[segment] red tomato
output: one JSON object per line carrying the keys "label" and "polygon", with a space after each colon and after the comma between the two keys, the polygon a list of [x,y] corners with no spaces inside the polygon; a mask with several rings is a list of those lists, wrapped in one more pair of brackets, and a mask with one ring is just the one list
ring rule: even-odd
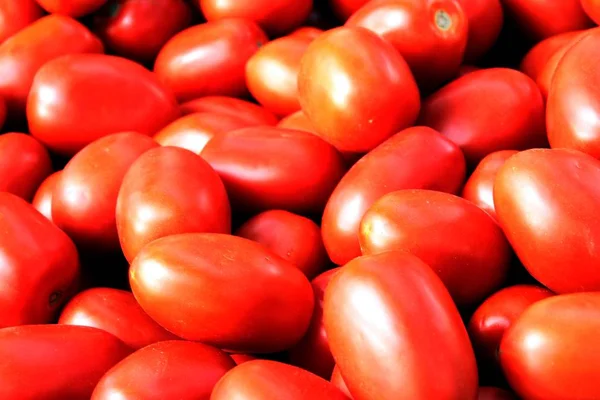
{"label": "red tomato", "polygon": [[331,376],[335,363],[329,347],[327,336],[323,322],[323,301],[326,288],[334,274],[338,272],[341,268],[335,268],[321,274],[312,281],[312,286],[314,294],[315,305],[310,326],[302,340],[289,350],[290,363],[327,379]]}
{"label": "red tomato", "polygon": [[310,219],[282,210],[269,210],[254,216],[238,229],[235,235],[260,243],[277,255],[297,266],[310,280],[324,270],[329,261],[327,254],[324,247],[319,226]]}
{"label": "red tomato", "polygon": [[230,354],[230,356],[234,361],[237,365],[242,364],[249,361],[256,360],[257,358],[251,355],[245,354]]}
{"label": "red tomato", "polygon": [[344,163],[339,153],[330,145],[315,135],[305,132],[267,127],[254,127],[225,133],[213,138],[204,149],[201,155],[220,175],[228,191],[234,209],[257,210],[283,209],[288,211],[300,213],[320,213],[331,193],[345,172]]}
{"label": "red tomato", "polygon": [[445,287],[430,267],[412,255],[397,251],[392,251],[381,254],[359,257],[344,266],[331,280],[325,292],[324,309],[324,323],[332,353],[354,400],[383,399],[475,399],[478,387],[477,367],[469,339],[459,313]]}
{"label": "red tomato", "polygon": [[505,68],[493,68],[473,72],[455,80],[432,95],[424,102],[419,123],[432,127],[446,136],[463,150],[468,164],[474,166],[488,154],[501,150],[520,150],[535,147],[542,147],[546,145],[544,103],[540,91],[533,80],[521,72]]}
{"label": "red tomato", "polygon": [[156,60],[154,70],[161,80],[173,90],[179,101],[188,101],[198,97],[214,95],[234,96],[242,96],[247,93],[245,78],[245,66],[248,60],[268,39],[262,30],[253,21],[241,19],[227,19],[193,26],[173,36],[164,46],[159,53]]}
{"label": "red tomato", "polygon": [[32,206],[36,209],[49,220],[52,221],[51,206],[52,208],[52,196],[54,188],[62,171],[57,171],[48,176],[39,186],[32,201]]}
{"label": "red tomato", "polygon": [[97,10],[108,1],[106,0],[36,0],[45,10],[52,14],[63,14],[74,18],[78,18],[91,13]]}
{"label": "red tomato", "polygon": [[226,192],[222,182],[214,170],[199,156],[187,150],[173,147],[159,147],[146,152],[133,163],[125,175],[118,195],[116,211],[116,220],[119,237],[124,255],[130,262],[147,243],[162,237],[179,233],[196,232],[230,233],[230,208]]}
{"label": "red tomato", "polygon": [[277,127],[287,129],[298,130],[312,133],[316,133],[311,123],[304,112],[300,110],[282,119],[277,125]]}
{"label": "red tomato", "polygon": [[478,393],[478,400],[517,400],[512,393],[502,389],[494,387],[480,387]]}
{"label": "red tomato", "polygon": [[[51,15],[40,19],[16,33],[0,45],[0,96],[6,100],[9,112],[12,117],[24,115],[27,100],[35,75],[45,63],[64,55],[79,53],[103,53],[103,44],[87,28],[72,18],[59,15]],[[50,92],[48,100],[52,100],[52,92]]]}
{"label": "red tomato", "polygon": [[497,174],[494,190],[494,200],[498,220],[517,255],[532,276],[556,293],[600,290],[600,271],[597,267],[600,257],[595,248],[596,243],[600,243],[600,216],[597,211],[600,206],[600,189],[597,184],[600,179],[600,161],[578,151],[562,149],[536,149],[519,153],[508,160]]}
{"label": "red tomato", "polygon": [[600,1],[598,0],[581,0],[581,4],[583,9],[588,16],[597,24],[599,24],[600,22]]}
{"label": "red tomato", "polygon": [[333,10],[339,18],[343,21],[345,21],[359,9],[364,5],[368,3],[371,0],[328,0]]}
{"label": "red tomato", "polygon": [[207,112],[231,115],[245,121],[249,126],[266,125],[275,125],[279,122],[277,118],[263,107],[250,102],[235,98],[222,96],[208,96],[189,101],[181,105],[180,109],[184,115],[199,112]]}
{"label": "red tomato", "polygon": [[178,338],[160,326],[145,313],[134,298],[133,294],[127,291],[109,288],[94,288],[81,292],[68,302],[60,316],[58,323],[68,325],[89,326],[104,330],[114,335],[135,350],[157,342],[176,339]]}
{"label": "red tomato", "polygon": [[504,335],[500,349],[500,358],[504,372],[512,388],[523,398],[535,400],[547,400],[554,399],[567,400],[600,398],[600,388],[598,381],[600,366],[600,343],[597,339],[600,328],[600,293],[580,293],[553,297],[539,302],[529,307]]}
{"label": "red tomato", "polygon": [[93,400],[108,400],[117,398],[123,400],[133,399],[158,400],[172,399],[185,400],[208,400],[217,381],[229,370],[235,366],[233,359],[220,350],[201,343],[178,341],[165,341],[150,345],[134,353],[120,362],[105,374],[96,387],[91,398]]}
{"label": "red tomato", "polygon": [[297,29],[288,35],[288,36],[307,38],[313,40],[320,36],[324,31],[321,29],[315,27],[309,26],[305,26],[307,27],[302,27]]}
{"label": "red tomato", "polygon": [[[2,259],[0,266],[0,276],[2,276],[2,290],[0,294],[0,327],[33,324],[49,323],[54,317],[57,311],[74,293],[79,275],[79,263],[77,249],[68,236],[21,198],[9,193],[0,192],[0,252]],[[0,398],[15,398],[2,396]]]}
{"label": "red tomato", "polygon": [[0,43],[1,43],[19,31],[31,24],[38,19],[42,17],[43,11],[39,6],[35,0],[0,0]]}
{"label": "red tomato", "polygon": [[421,87],[432,88],[455,76],[462,62],[468,35],[467,17],[459,3],[455,0],[374,0],[369,2],[352,15],[345,26],[366,28],[376,33],[391,43],[404,58],[410,67],[413,74]]}
{"label": "red tomato", "polygon": [[336,364],[333,370],[331,377],[331,383],[343,392],[347,397],[351,399],[352,397],[344,381],[340,371]]}
{"label": "red tomato", "polygon": [[308,328],[313,308],[313,295],[309,281],[300,271],[287,261],[274,254],[258,243],[234,236],[219,234],[181,234],[167,237],[154,241],[143,248],[130,267],[130,282],[134,295],[144,310],[161,325],[175,334],[188,340],[198,341],[229,350],[253,353],[274,352],[286,349],[299,341]]}
{"label": "red tomato", "polygon": [[493,46],[497,39],[503,26],[504,18],[504,14],[500,0],[458,0],[466,14],[468,21],[468,39],[465,54],[465,60],[469,62],[474,62],[480,58]]}
{"label": "red tomato", "polygon": [[133,59],[147,62],[153,61],[165,43],[173,36],[190,25],[192,18],[192,12],[185,0],[110,0],[103,10],[95,16],[94,22],[95,30],[103,40],[107,47],[117,54]]}
{"label": "red tomato", "polygon": [[298,97],[298,87],[297,83],[301,59],[313,39],[295,36],[281,38],[268,43],[256,52],[248,61],[246,65],[246,83],[251,94],[268,110],[279,116],[286,116],[301,109]]}
{"label": "red tomato", "polygon": [[360,221],[367,210],[376,200],[388,193],[403,189],[429,189],[455,193],[459,190],[465,180],[465,160],[459,148],[437,132],[425,127],[414,127],[398,133],[369,153],[356,163],[342,179],[330,197],[323,214],[322,231],[325,246],[331,259],[340,266],[361,254],[358,237]]}
{"label": "red tomato", "polygon": [[28,135],[20,133],[9,133],[0,135],[0,192],[7,192],[12,193],[28,201],[32,199],[36,191],[45,178],[52,173],[52,166],[49,154],[42,144],[35,139]]}
{"label": "red tomato", "polygon": [[364,28],[343,27],[328,31],[311,43],[302,60],[298,83],[300,102],[304,111],[320,136],[342,151],[353,152],[367,152],[398,131],[415,123],[420,107],[419,92],[408,65],[391,44]]}
{"label": "red tomato", "polygon": [[216,384],[210,400],[266,400],[275,399],[298,400],[349,400],[343,393],[329,382],[309,372],[294,366],[267,360],[254,360],[239,365],[231,370]]}
{"label": "red tomato", "polygon": [[160,83],[152,72],[146,70],[140,65],[126,59],[112,56],[91,54],[80,54],[61,57],[44,65],[36,76],[28,99],[27,114],[31,134],[53,150],[62,153],[72,155],[93,141],[110,134],[127,131],[132,131],[147,135],[153,134],[179,116],[179,110],[175,99],[170,91]]}
{"label": "red tomato", "polygon": [[97,383],[107,370],[131,353],[131,349],[113,335],[99,329],[87,327],[58,325],[30,325],[1,329],[0,336],[0,399],[39,399],[56,400],[89,398]]}
{"label": "red tomato", "polygon": [[518,153],[518,151],[512,150],[504,150],[491,153],[482,159],[467,181],[463,189],[462,194],[463,198],[470,201],[485,211],[496,220],[496,215],[493,197],[494,182],[498,171],[511,156]]}
{"label": "red tomato", "polygon": [[291,31],[301,25],[308,17],[312,8],[312,0],[195,0],[199,5],[204,15],[208,21],[225,19],[230,18],[243,18],[254,21],[258,24],[268,33],[275,36],[280,36]]}

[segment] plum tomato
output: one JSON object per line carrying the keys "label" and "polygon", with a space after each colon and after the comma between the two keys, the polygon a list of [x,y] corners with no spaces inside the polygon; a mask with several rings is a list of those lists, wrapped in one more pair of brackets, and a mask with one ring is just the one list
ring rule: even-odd
{"label": "plum tomato", "polygon": [[278,124],[278,119],[270,112],[261,106],[244,100],[231,97],[221,96],[207,96],[191,100],[182,104],[180,108],[182,113],[185,115],[198,112],[207,112],[231,115],[245,121],[249,126],[268,125],[270,126]]}
{"label": "plum tomato", "polygon": [[33,23],[33,22],[42,17],[43,11],[35,0],[0,0],[0,44],[4,41],[22,29]]}
{"label": "plum tomato", "polygon": [[57,171],[48,176],[39,186],[33,198],[32,203],[33,207],[37,210],[48,219],[52,222],[52,197],[54,189],[62,171]]}
{"label": "plum tomato", "polygon": [[504,14],[501,2],[500,0],[458,0],[464,11],[467,17],[468,23],[468,39],[464,56],[466,62],[474,62],[481,58],[495,43],[501,31],[504,20]]}

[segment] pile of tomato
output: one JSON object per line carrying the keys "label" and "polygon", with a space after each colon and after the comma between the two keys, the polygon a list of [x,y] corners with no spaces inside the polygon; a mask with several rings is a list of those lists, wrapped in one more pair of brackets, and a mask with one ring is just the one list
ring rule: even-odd
{"label": "pile of tomato", "polygon": [[0,0],[0,399],[13,400],[350,400],[600,400],[600,29],[600,0]]}

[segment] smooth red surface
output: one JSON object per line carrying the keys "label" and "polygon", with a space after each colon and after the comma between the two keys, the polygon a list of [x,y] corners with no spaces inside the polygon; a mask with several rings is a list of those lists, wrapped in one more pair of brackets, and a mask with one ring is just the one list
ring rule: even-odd
{"label": "smooth red surface", "polygon": [[468,21],[468,39],[465,54],[465,61],[470,62],[474,62],[483,56],[495,43],[501,31],[504,21],[504,14],[501,2],[500,0],[458,0],[466,14]]}
{"label": "smooth red surface", "polygon": [[277,125],[277,127],[281,128],[297,130],[313,133],[316,133],[311,123],[304,112],[301,110],[289,115],[281,120]]}
{"label": "smooth red surface", "polygon": [[26,27],[43,16],[43,11],[35,0],[21,0],[17,1],[13,0],[0,0],[0,44],[4,41],[22,29]]}
{"label": "smooth red surface", "polygon": [[52,222],[52,197],[54,188],[62,171],[57,171],[48,176],[39,186],[33,198],[32,203],[33,207],[37,210],[48,219]]}
{"label": "smooth red surface", "polygon": [[310,26],[306,26],[299,28],[289,34],[289,36],[293,36],[312,39],[314,40],[324,32],[322,29]]}
{"label": "smooth red surface", "polygon": [[338,387],[344,394],[350,398],[352,398],[346,385],[339,369],[336,364],[333,370],[330,381],[334,386]]}
{"label": "smooth red surface", "polygon": [[221,96],[207,96],[191,100],[182,104],[180,108],[184,115],[199,112],[207,112],[232,115],[245,121],[249,126],[260,125],[276,125],[278,120],[274,115],[261,106],[247,101],[231,97]]}
{"label": "smooth red surface", "polygon": [[600,1],[596,0],[581,0],[581,4],[584,11],[597,25],[600,21]]}
{"label": "smooth red surface", "polygon": [[46,11],[52,14],[60,14],[69,16],[74,18],[78,18],[91,13],[99,9],[108,0],[36,0]]}

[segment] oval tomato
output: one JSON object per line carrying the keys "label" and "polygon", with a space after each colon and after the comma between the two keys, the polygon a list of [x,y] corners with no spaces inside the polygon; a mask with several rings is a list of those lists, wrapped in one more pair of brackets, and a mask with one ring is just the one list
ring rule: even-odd
{"label": "oval tomato", "polygon": [[0,43],[1,43],[19,31],[31,24],[38,19],[42,17],[43,11],[35,0],[21,0],[17,1],[11,0],[0,0]]}
{"label": "oval tomato", "polygon": [[108,1],[106,0],[36,0],[45,10],[52,14],[58,14],[67,15],[74,18],[78,18],[91,13],[97,10]]}
{"label": "oval tomato", "polygon": [[286,349],[298,342],[308,328],[314,304],[310,283],[300,270],[259,244],[249,240],[233,236],[220,234],[183,234],[162,238],[151,243],[143,248],[130,267],[130,281],[134,295],[144,310],[161,325],[171,332],[188,340],[198,341],[229,350],[254,353],[274,352]]}
{"label": "oval tomato", "polygon": [[56,400],[89,398],[97,383],[107,370],[131,353],[131,349],[111,334],[102,330],[88,327],[57,325],[29,325],[0,329],[0,357],[3,361],[0,365],[0,397],[4,399],[39,399]]}
{"label": "oval tomato", "polygon": [[147,243],[162,237],[179,233],[202,232],[230,233],[231,217],[230,208],[226,192],[222,182],[214,170],[199,156],[187,150],[173,147],[161,147],[147,151],[134,162],[126,173],[118,195],[116,210],[117,229],[123,253],[130,262]]}
{"label": "oval tomato", "polygon": [[430,267],[412,255],[396,251],[392,251],[381,254],[359,257],[347,264],[332,278],[325,292],[324,309],[324,322],[331,350],[354,400],[380,399],[475,399],[478,387],[477,367],[469,339],[459,313],[445,287]]}
{"label": "oval tomato", "polygon": [[307,117],[305,113],[301,110],[289,115],[281,120],[277,125],[278,128],[280,128],[303,131],[315,134],[315,131]]}
{"label": "oval tomato", "polygon": [[464,11],[467,17],[468,23],[468,39],[465,52],[465,60],[468,62],[474,62],[483,56],[495,43],[501,31],[504,20],[504,15],[502,5],[499,0],[458,0]]}
{"label": "oval tomato", "polygon": [[403,189],[429,189],[453,193],[459,190],[465,180],[465,161],[460,149],[440,134],[429,128],[423,127],[413,127],[396,134],[358,161],[344,176],[330,197],[324,212],[322,222],[322,233],[325,246],[332,261],[340,266],[361,254],[358,236],[360,221],[367,210],[376,200],[388,193]]}
{"label": "oval tomato", "polygon": [[331,383],[343,392],[347,397],[351,399],[352,397],[344,381],[340,371],[336,364],[333,370],[331,377]]}
{"label": "oval tomato", "polygon": [[581,4],[583,9],[585,12],[596,24],[600,23],[600,1],[596,0],[581,0]]}
{"label": "oval tomato", "polygon": [[299,97],[302,108],[320,136],[340,150],[350,152],[366,152],[374,148],[396,132],[413,124],[417,118],[420,106],[419,92],[408,66],[392,45],[371,32],[363,28],[342,27],[328,31],[311,43],[302,60],[298,81]]}
{"label": "oval tomato", "polygon": [[478,400],[517,400],[513,394],[505,390],[499,388],[493,387],[480,387],[478,393]]}
{"label": "oval tomato", "polygon": [[198,25],[188,28],[172,37],[164,46],[159,53],[156,60],[154,70],[161,80],[171,88],[180,101],[187,101],[198,97],[214,95],[235,96],[242,96],[247,92],[245,80],[245,66],[248,60],[268,39],[260,27],[250,20],[238,19],[227,19]]}
{"label": "oval tomato", "polygon": [[180,108],[184,115],[200,112],[207,112],[221,114],[225,114],[236,117],[246,122],[248,126],[269,125],[276,125],[279,121],[274,115],[261,106],[247,101],[231,97],[219,96],[206,96],[183,103]]}
{"label": "oval tomato", "polygon": [[337,16],[343,21],[345,21],[358,10],[364,5],[372,0],[329,0],[331,7]]}
{"label": "oval tomato", "polygon": [[48,176],[39,186],[31,203],[33,207],[48,219],[52,222],[52,196],[54,188],[62,171],[58,171]]}

